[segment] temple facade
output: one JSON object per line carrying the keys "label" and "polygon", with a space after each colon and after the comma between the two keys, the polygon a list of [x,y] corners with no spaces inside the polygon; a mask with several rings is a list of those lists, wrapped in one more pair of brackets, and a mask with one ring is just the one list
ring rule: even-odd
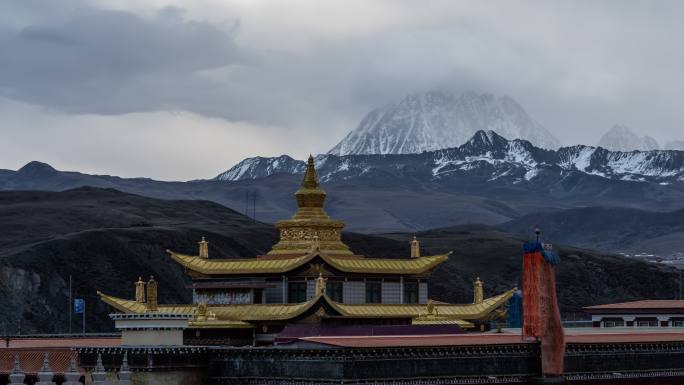
{"label": "temple facade", "polygon": [[301,187],[295,194],[298,208],[292,218],[276,223],[280,233],[279,240],[266,255],[240,259],[216,259],[209,256],[209,243],[203,238],[199,243],[197,255],[168,250],[169,257],[182,266],[192,280],[193,303],[184,305],[166,305],[156,303],[157,284],[152,280],[147,284],[141,280],[135,283],[135,300],[128,300],[99,293],[101,299],[120,313],[139,314],[154,312],[191,315],[186,334],[188,338],[201,338],[202,343],[233,344],[270,341],[289,324],[331,326],[364,325],[452,325],[460,329],[483,329],[492,320],[504,316],[504,307],[514,290],[484,299],[482,283],[478,278],[474,284],[473,301],[465,304],[450,304],[429,300],[428,281],[433,270],[449,258],[449,254],[421,256],[419,241],[414,238],[410,245],[410,257],[370,258],[355,254],[340,238],[344,223],[329,217],[324,210],[325,193],[320,186],[311,156]]}

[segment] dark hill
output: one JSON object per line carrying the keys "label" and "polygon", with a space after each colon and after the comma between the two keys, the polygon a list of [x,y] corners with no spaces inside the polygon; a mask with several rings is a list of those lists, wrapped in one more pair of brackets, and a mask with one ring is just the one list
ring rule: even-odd
{"label": "dark hill", "polygon": [[[165,248],[194,253],[201,235],[209,238],[211,257],[252,257],[267,251],[277,238],[276,230],[270,225],[256,222],[218,204],[205,201],[169,201],[143,197],[106,189],[81,188],[62,192],[0,192],[0,306],[7,310],[0,313],[0,332],[62,332],[67,330],[68,275],[73,275],[75,297],[86,298],[88,331],[110,331],[109,308],[97,300],[96,289],[127,298],[133,296],[133,280],[153,274],[160,283],[160,300],[165,303],[190,302],[190,292],[184,288],[187,278],[180,267],[167,257]],[[426,252],[456,251],[450,260],[437,270],[432,281],[432,298],[469,303],[472,294],[471,281],[478,274],[485,280],[488,294],[508,289],[519,281],[521,239],[488,227],[470,226],[430,231],[420,234]],[[592,251],[560,247],[563,262],[559,271],[560,296],[564,312],[571,312],[586,304],[638,298],[672,298],[676,289],[678,275],[670,270]],[[373,257],[408,257],[408,234],[391,234],[384,237],[345,233],[344,239],[355,251]],[[74,319],[73,330],[80,330],[79,321]]]}
{"label": "dark hill", "polygon": [[[558,244],[554,244],[554,249],[560,254],[561,262],[557,269],[558,292],[561,309],[565,317],[582,316],[580,308],[589,305],[648,298],[673,299],[678,294],[679,274],[675,269],[633,260],[617,255]],[[472,225],[426,231],[417,234],[424,249],[431,254],[450,250],[454,251],[448,262],[434,272],[430,289],[436,299],[457,300],[471,299],[472,291],[472,281],[479,275],[485,283],[485,294],[493,295],[520,283],[522,245],[528,238],[510,234],[488,226]],[[399,240],[406,237],[402,234],[385,234],[390,238]]]}
{"label": "dark hill", "polygon": [[[75,297],[86,298],[88,330],[112,330],[107,314],[111,310],[97,299],[96,290],[127,297],[132,296],[132,282],[140,276],[154,275],[160,283],[160,302],[174,303],[191,301],[190,292],[183,287],[187,279],[181,268],[166,255],[166,248],[195,253],[200,236],[206,236],[210,242],[210,254],[216,258],[251,257],[266,252],[277,240],[277,230],[271,225],[257,222],[216,203],[205,201],[178,201],[153,199],[112,190],[86,187],[60,192],[17,191],[0,193],[0,307],[12,310],[0,312],[0,332],[64,332],[67,328],[68,279],[72,274]],[[371,255],[380,251],[395,255],[408,252],[403,243],[376,237],[346,234],[345,238],[360,252]],[[80,330],[80,320],[74,320],[74,330]]]}

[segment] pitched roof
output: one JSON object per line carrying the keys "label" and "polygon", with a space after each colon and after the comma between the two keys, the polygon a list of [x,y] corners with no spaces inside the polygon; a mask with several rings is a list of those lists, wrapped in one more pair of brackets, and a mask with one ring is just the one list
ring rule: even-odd
{"label": "pitched roof", "polygon": [[261,258],[239,259],[209,259],[177,253],[167,250],[173,260],[190,270],[207,275],[253,274],[285,273],[303,265],[318,256],[334,268],[344,272],[361,273],[408,274],[419,274],[430,270],[448,259],[451,253],[408,259],[351,258],[347,256],[337,256],[320,253],[311,253],[289,258]]}
{"label": "pitched roof", "polygon": [[619,303],[607,304],[584,307],[584,310],[588,311],[605,310],[646,310],[669,309],[684,309],[684,300],[642,300],[638,301],[635,301]]}
{"label": "pitched roof", "polygon": [[[414,304],[344,304],[333,301],[325,294],[320,294],[305,302],[293,304],[259,304],[209,305],[207,309],[216,314],[217,321],[237,321],[243,323],[232,326],[228,324],[224,326],[217,325],[216,327],[245,327],[244,322],[276,320],[287,320],[295,318],[323,301],[343,316],[361,318],[414,318],[427,314],[426,305]],[[452,304],[438,304],[434,306],[436,315],[454,320],[475,320],[483,318],[504,304],[512,295],[512,290],[486,300],[479,304],[456,305]],[[126,313],[145,313],[145,305],[132,300],[121,299],[98,292],[102,301],[108,304],[117,310]],[[189,305],[159,305],[158,311],[165,313],[193,314],[197,306]],[[194,327],[199,325],[198,321],[193,321]]]}

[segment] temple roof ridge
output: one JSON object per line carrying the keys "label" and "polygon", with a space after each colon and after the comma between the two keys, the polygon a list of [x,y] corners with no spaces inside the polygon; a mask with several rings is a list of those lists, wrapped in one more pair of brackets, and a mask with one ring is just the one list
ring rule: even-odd
{"label": "temple roof ridge", "polygon": [[284,273],[299,267],[318,257],[331,266],[343,272],[402,274],[419,274],[430,270],[447,260],[451,252],[429,256],[408,259],[380,258],[353,258],[317,251],[290,258],[257,258],[235,259],[209,259],[188,255],[167,250],[172,259],[187,269],[206,275],[219,274],[225,275],[229,274]]}

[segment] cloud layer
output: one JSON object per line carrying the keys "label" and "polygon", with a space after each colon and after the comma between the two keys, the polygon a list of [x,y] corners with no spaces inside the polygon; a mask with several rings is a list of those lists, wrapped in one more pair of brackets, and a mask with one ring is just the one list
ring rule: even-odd
{"label": "cloud layer", "polygon": [[[211,173],[218,173],[238,160],[238,153],[273,155],[288,152],[296,156],[326,151],[358,123],[368,110],[403,97],[407,93],[437,89],[455,92],[474,91],[509,95],[565,143],[593,143],[614,123],[626,124],[642,135],[649,134],[662,142],[684,138],[682,111],[684,107],[684,52],[677,40],[684,32],[682,2],[572,2],[336,1],[268,2],[165,0],[103,0],[92,2],[77,0],[8,0],[0,3],[0,102],[15,124],[0,121],[0,135],[9,142],[29,144],[30,130],[41,131],[35,121],[59,122],[64,138],[77,142],[100,122],[92,117],[104,116],[108,122],[97,134],[104,142],[125,143],[106,139],[143,132],[159,132],[159,142],[174,142],[171,129],[164,135],[170,112],[194,118],[185,121],[187,132],[203,132],[218,119],[229,134],[215,137],[222,145],[198,160],[211,165],[217,159],[228,163]],[[135,169],[142,163],[118,159],[118,165],[102,159],[100,172],[142,175]],[[163,163],[154,168],[154,153],[137,148],[150,164],[148,176],[174,178]],[[30,160],[18,153],[15,158],[0,154],[0,167]],[[244,143],[231,139],[237,129],[259,141]],[[67,163],[73,168],[98,157],[98,152]],[[28,151],[43,160],[54,155],[47,147],[42,152]],[[196,164],[196,159],[179,158],[171,164]],[[177,174],[177,178],[192,178],[190,171]],[[27,109],[44,118],[30,118]],[[207,177],[204,170],[193,177]],[[298,143],[285,143],[297,137]]]}

